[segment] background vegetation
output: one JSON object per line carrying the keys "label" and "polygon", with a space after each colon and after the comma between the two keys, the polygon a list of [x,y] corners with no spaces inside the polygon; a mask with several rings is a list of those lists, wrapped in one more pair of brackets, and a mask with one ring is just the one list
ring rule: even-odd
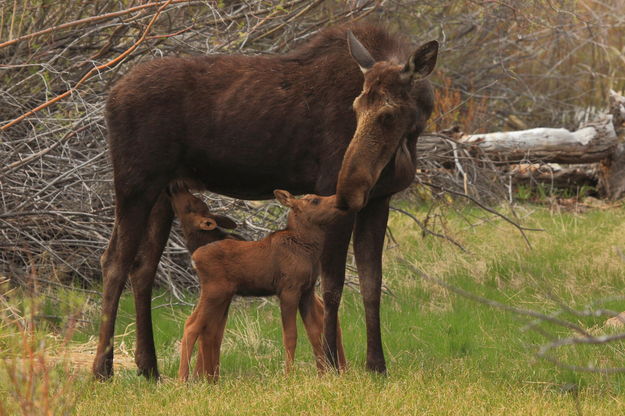
{"label": "background vegetation", "polygon": [[[621,0],[584,0],[486,1],[446,0],[437,2],[352,0],[191,1],[183,0],[144,2],[136,0],[113,1],[109,0],[57,2],[42,0],[15,0],[0,3],[0,229],[0,273],[23,285],[33,267],[55,285],[80,284],[86,287],[100,281],[98,258],[110,234],[114,204],[102,113],[107,89],[135,63],[164,55],[222,53],[280,53],[289,50],[325,26],[364,18],[380,22],[418,42],[434,38],[443,44],[434,80],[438,106],[428,129],[436,131],[458,125],[467,132],[538,126],[571,127],[605,107],[607,90],[625,88],[623,37],[625,18],[620,12]],[[224,198],[210,197],[214,212],[227,211],[244,224],[244,233],[256,237],[274,225],[275,218],[264,208]],[[169,243],[158,274],[158,283],[174,290],[197,285],[189,275],[187,258],[177,236]],[[489,183],[494,178],[479,174]]]}
{"label": "background vegetation", "polygon": [[[124,297],[117,332],[116,377],[108,384],[93,383],[87,371],[94,355],[101,280],[98,261],[110,234],[114,206],[102,111],[106,93],[112,83],[138,62],[170,54],[242,53],[282,53],[328,25],[366,18],[383,23],[419,42],[434,38],[443,44],[434,81],[438,105],[429,127],[433,132],[457,125],[466,133],[542,126],[574,128],[605,108],[608,89],[625,89],[625,18],[622,0],[509,0],[377,1],[369,0],[169,1],[107,0],[85,1],[12,0],[0,3],[0,414],[188,414],[302,413],[329,414],[619,414],[625,407],[623,376],[599,372],[582,373],[536,358],[541,346],[579,335],[579,328],[596,337],[612,334],[598,310],[625,311],[622,235],[625,231],[623,206],[583,201],[555,203],[548,191],[538,196],[540,205],[528,204],[536,198],[524,188],[515,191],[523,203],[507,213],[521,224],[546,230],[528,235],[534,248],[530,251],[514,228],[497,217],[454,201],[450,196],[417,185],[393,203],[426,226],[460,243],[467,251],[423,233],[407,214],[393,212],[386,253],[383,334],[391,376],[383,379],[364,372],[364,327],[362,307],[357,290],[347,290],[341,314],[350,369],[344,376],[316,376],[307,342],[301,337],[296,374],[283,377],[278,313],[274,301],[238,302],[232,313],[224,346],[223,379],[217,386],[198,383],[183,385],[174,380],[182,324],[193,303],[196,281],[177,233],[171,238],[157,276],[161,288],[155,299],[155,322],[160,364],[166,377],[162,384],[150,384],[135,376],[132,355],[134,331],[132,297]],[[284,212],[271,204],[249,203],[208,195],[213,211],[234,214],[247,236],[256,237],[282,224]],[[604,345],[554,347],[549,358],[591,370],[622,368],[623,344],[614,342]],[[406,261],[435,278],[511,306],[535,311],[571,323],[571,327],[534,320],[467,300],[417,275]],[[349,288],[356,285],[350,268]]]}

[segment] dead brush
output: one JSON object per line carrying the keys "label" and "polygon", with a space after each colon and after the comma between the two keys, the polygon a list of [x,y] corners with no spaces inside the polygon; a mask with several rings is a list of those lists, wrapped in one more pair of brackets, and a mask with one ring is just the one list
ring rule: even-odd
{"label": "dead brush", "polygon": [[[57,341],[51,341],[54,337],[40,324],[42,315],[42,296],[35,289],[24,295],[15,288],[10,288],[8,280],[0,282],[0,332],[2,336],[3,351],[0,355],[0,378],[3,382],[4,397],[0,400],[0,416],[20,414],[25,415],[63,415],[72,413],[75,405],[75,397],[71,392],[76,375],[71,361],[67,356],[68,345],[76,329],[76,325],[80,320],[81,311],[69,315]],[[24,308],[15,306],[12,297],[19,298]]]}

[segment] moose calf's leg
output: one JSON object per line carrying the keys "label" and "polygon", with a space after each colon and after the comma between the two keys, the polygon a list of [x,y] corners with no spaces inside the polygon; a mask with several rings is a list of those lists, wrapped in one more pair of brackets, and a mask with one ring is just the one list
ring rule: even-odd
{"label": "moose calf's leg", "polygon": [[185,382],[188,379],[189,373],[189,367],[194,345],[198,337],[203,329],[200,316],[200,306],[197,307],[189,317],[185,323],[183,337],[181,343],[181,352],[178,377]]}
{"label": "moose calf's leg", "polygon": [[216,322],[212,325],[213,331],[209,334],[207,338],[209,342],[204,348],[205,360],[204,374],[208,379],[209,381],[216,382],[218,381],[220,369],[220,349],[222,342],[227,321],[228,311],[231,299],[227,299],[214,309],[212,319]]}
{"label": "moose calf's leg", "polygon": [[214,365],[211,357],[213,353],[214,349],[214,341],[205,330],[200,336],[199,339],[198,352],[196,362],[195,373],[196,377],[208,377],[212,375]]}
{"label": "moose calf's leg", "polygon": [[153,284],[157,267],[168,238],[173,217],[173,213],[169,200],[163,192],[152,209],[148,222],[147,232],[143,238],[130,273],[130,277],[135,301],[137,337],[136,342],[135,361],[138,367],[138,373],[149,379],[159,377],[152,325],[151,312],[151,300]]}
{"label": "moose calf's leg", "polygon": [[369,370],[381,373],[386,373],[386,366],[382,347],[380,323],[380,308],[382,273],[382,254],[389,209],[389,198],[380,198],[371,201],[357,214],[354,232],[354,252],[359,276],[361,292],[364,301],[367,338],[367,361],[366,366]]}
{"label": "moose calf's leg", "polygon": [[[196,309],[193,314],[197,317],[194,324],[198,329],[201,345],[201,349],[198,355],[198,360],[196,366],[196,375],[200,377],[205,377],[209,380],[216,382],[219,374],[219,362],[220,348],[227,319],[228,310],[233,296],[232,292],[224,290],[223,286],[218,281],[205,283],[202,286]],[[205,276],[200,276],[200,281],[206,281]]]}
{"label": "moose calf's leg", "polygon": [[207,360],[208,356],[208,352],[210,349],[210,341],[205,333],[201,333],[199,339],[198,352],[196,362],[195,373],[196,377],[200,377],[207,372],[208,364]]}
{"label": "moose calf's leg", "polygon": [[116,221],[110,242],[101,260],[103,275],[103,291],[102,310],[98,345],[92,369],[95,376],[100,379],[105,379],[113,375],[113,340],[115,323],[119,300],[130,269],[138,249],[139,244],[144,233],[148,216],[156,196],[152,198],[137,198],[125,201],[118,197],[116,212]]}
{"label": "moose calf's leg", "polygon": [[297,340],[297,333],[296,318],[298,306],[300,298],[299,294],[283,291],[280,295],[280,305],[282,322],[283,336],[283,341],[286,355],[285,360],[285,370],[286,374],[290,374],[293,364]]}
{"label": "moose calf's leg", "polygon": [[345,276],[345,269],[346,257],[353,224],[353,215],[348,215],[347,217],[333,225],[332,229],[327,232],[323,252],[321,258],[321,276],[324,306],[324,345],[326,358],[329,365],[335,369],[339,368],[337,352],[337,341],[338,311],[341,299]]}
{"label": "moose calf's leg", "polygon": [[312,290],[303,294],[300,303],[299,308],[309,340],[311,344],[315,358],[318,371],[322,373],[325,369],[325,364],[323,344],[323,323],[324,315],[322,302],[314,293],[314,288]]}

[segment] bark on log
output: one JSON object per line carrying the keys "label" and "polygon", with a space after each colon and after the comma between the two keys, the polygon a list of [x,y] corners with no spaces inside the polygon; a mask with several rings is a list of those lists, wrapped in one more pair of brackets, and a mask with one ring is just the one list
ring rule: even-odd
{"label": "bark on log", "polygon": [[558,188],[575,189],[584,186],[597,186],[598,182],[598,172],[596,168],[596,163],[590,166],[562,167],[555,165],[522,165],[514,167],[508,172],[514,185],[530,185],[539,183]]}

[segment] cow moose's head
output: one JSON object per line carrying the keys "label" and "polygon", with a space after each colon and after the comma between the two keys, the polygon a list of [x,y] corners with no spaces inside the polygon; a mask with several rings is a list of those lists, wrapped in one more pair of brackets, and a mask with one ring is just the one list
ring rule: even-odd
{"label": "cow moose's head", "polygon": [[408,58],[407,62],[400,64],[387,61],[375,61],[367,49],[350,31],[348,37],[348,45],[350,53],[364,74],[364,83],[362,93],[352,102],[357,120],[356,131],[345,153],[337,184],[337,204],[341,209],[358,211],[366,204],[369,193],[379,178],[383,169],[406,140],[417,137],[423,130],[433,108],[433,99],[429,83],[426,78],[433,70],[437,61],[438,42],[432,41],[423,44]]}

